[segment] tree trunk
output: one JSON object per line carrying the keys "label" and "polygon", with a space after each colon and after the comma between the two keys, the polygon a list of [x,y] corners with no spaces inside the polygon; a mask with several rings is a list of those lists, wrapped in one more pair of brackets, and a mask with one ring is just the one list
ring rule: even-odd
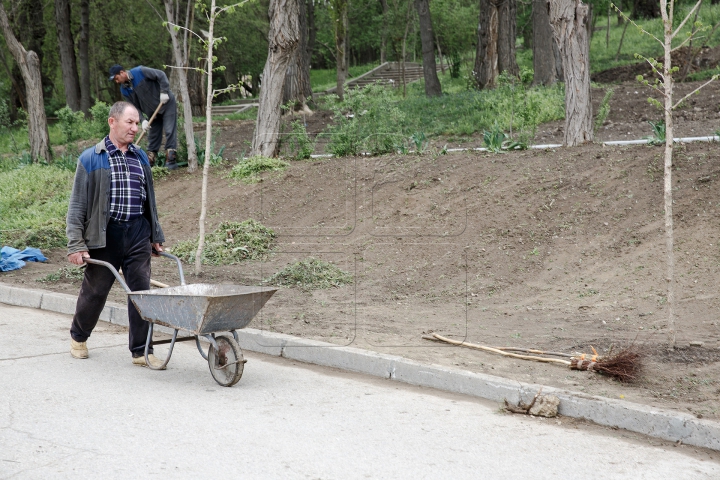
{"label": "tree trunk", "polygon": [[332,12],[332,18],[334,25],[334,30],[336,50],[335,59],[336,57],[336,93],[342,102],[344,99],[344,84],[347,77],[347,43],[348,21],[348,0],[331,0]]}
{"label": "tree trunk", "polygon": [[61,69],[67,106],[74,111],[81,110],[80,99],[80,90],[74,45],[70,22],[71,16],[70,4],[68,0],[55,0],[55,11],[56,29]]}
{"label": "tree trunk", "polygon": [[532,9],[533,53],[533,62],[534,74],[533,85],[551,85],[563,78],[563,74],[562,61],[558,47],[553,34],[548,13],[546,0],[533,0]]}
{"label": "tree trunk", "polygon": [[387,38],[388,34],[387,30],[388,18],[388,5],[387,0],[379,0],[380,2],[382,12],[382,16],[380,37],[380,64],[384,64],[387,60]]}
{"label": "tree trunk", "polygon": [[283,87],[287,68],[298,46],[300,39],[298,20],[298,0],[270,0],[269,9],[269,31],[268,35],[269,51],[262,77],[262,82],[256,126],[253,138],[252,151],[254,155],[273,157],[277,155],[279,145],[278,141]]}
{"label": "tree trunk", "polygon": [[667,269],[666,273],[668,320],[671,332],[671,344],[674,349],[676,341],[676,332],[674,314],[675,301],[674,290],[675,283],[674,274],[674,236],[672,178],[673,148],[674,144],[673,133],[673,88],[672,61],[671,55],[673,32],[673,6],[671,1],[668,9],[668,0],[661,0],[660,4],[664,30],[664,54],[663,71],[665,119],[666,130],[664,164],[664,210]]}
{"label": "tree trunk", "polygon": [[291,101],[294,105],[294,110],[307,110],[307,99],[312,97],[312,90],[310,82],[310,68],[309,59],[307,52],[308,34],[306,8],[305,0],[298,0],[298,21],[300,38],[300,42],[288,66],[285,79],[282,104],[284,105]]}
{"label": "tree trunk", "polygon": [[178,37],[178,32],[174,27],[176,20],[174,17],[174,9],[173,0],[164,0],[165,7],[168,23],[168,28],[171,38],[175,63],[175,69],[179,86],[180,94],[183,110],[184,127],[186,139],[188,159],[188,172],[196,172],[198,165],[194,136],[192,114],[192,107],[189,92],[187,78],[187,64]]}
{"label": "tree trunk", "polygon": [[437,71],[435,59],[435,53],[434,36],[429,6],[429,0],[415,0],[415,5],[418,11],[423,58],[423,72],[425,83],[425,88],[426,96],[430,97],[442,95],[441,86],[437,75]]}
{"label": "tree trunk", "polygon": [[90,9],[89,0],[81,0],[80,4],[81,20],[80,32],[78,44],[78,53],[80,65],[80,108],[87,116],[92,105],[91,95],[90,74],[89,42],[90,34]]}
{"label": "tree trunk", "polygon": [[314,0],[306,0],[305,7],[306,5],[307,29],[308,37],[305,54],[308,67],[312,64],[312,57],[315,47],[317,32],[317,26],[315,20]]}
{"label": "tree trunk", "polygon": [[565,84],[565,109],[566,113],[565,122],[564,145],[569,146],[576,146],[593,140],[592,104],[590,95],[589,54],[589,49],[587,27],[587,19],[588,7],[579,0],[548,0],[550,21],[556,41],[559,47],[563,65]]}
{"label": "tree trunk", "polygon": [[8,48],[20,69],[25,84],[28,116],[28,129],[31,154],[34,161],[43,160],[47,162],[52,161],[47,124],[43,100],[43,93],[39,58],[34,51],[27,51],[16,38],[10,26],[7,15],[2,2],[0,2],[0,29],[3,33]]}
{"label": "tree trunk", "polygon": [[478,30],[478,38],[475,65],[473,73],[478,89],[492,88],[496,86],[497,78],[501,72],[506,71],[512,75],[518,75],[519,71],[515,58],[516,14],[516,5],[515,0],[480,0],[480,18]]}

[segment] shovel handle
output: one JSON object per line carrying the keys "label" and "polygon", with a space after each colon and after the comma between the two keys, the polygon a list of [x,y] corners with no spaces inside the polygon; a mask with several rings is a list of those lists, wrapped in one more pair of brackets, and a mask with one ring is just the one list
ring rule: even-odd
{"label": "shovel handle", "polygon": [[[162,107],[165,104],[161,103],[160,102],[158,106],[155,110],[148,122],[148,126],[150,126],[154,120],[159,111]],[[134,143],[138,145],[140,141],[143,137],[146,131],[144,130],[143,130],[138,138]]]}

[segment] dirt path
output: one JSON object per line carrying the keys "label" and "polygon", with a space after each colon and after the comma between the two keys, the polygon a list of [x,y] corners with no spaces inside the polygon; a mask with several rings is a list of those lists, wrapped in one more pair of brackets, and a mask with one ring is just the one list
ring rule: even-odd
{"label": "dirt path", "polygon": [[[279,234],[275,251],[266,261],[207,268],[201,279],[186,271],[189,282],[256,284],[293,261],[312,256],[333,262],[356,276],[352,286],[309,293],[290,288],[278,291],[251,326],[258,328],[401,355],[424,361],[678,410],[709,418],[720,417],[720,302],[717,282],[720,272],[720,201],[716,193],[720,170],[717,144],[695,143],[676,147],[675,196],[678,349],[667,350],[668,328],[665,302],[662,194],[662,148],[643,146],[615,148],[592,145],[573,149],[535,150],[498,155],[467,153],[445,155],[362,157],[293,163],[285,173],[266,175],[260,184],[231,184],[225,177],[226,169],[214,169],[210,184],[209,229],[225,220],[257,219]],[[590,352],[591,345],[603,353],[632,343],[642,346],[647,356],[645,372],[640,382],[627,386],[601,375],[500,357],[463,348],[433,344],[420,337],[431,331],[485,345],[527,347],[567,352]],[[197,234],[199,178],[182,171],[158,182],[157,194],[168,246]],[[36,283],[38,279],[64,266],[64,251],[53,251],[47,264],[31,264],[19,271],[0,274],[0,281],[76,294],[78,282]],[[169,263],[154,261],[154,278],[177,285],[177,274]],[[696,122],[712,125],[717,103],[702,106],[706,117]],[[125,296],[116,287],[110,297],[121,302]],[[617,98],[636,98],[624,93]]]}

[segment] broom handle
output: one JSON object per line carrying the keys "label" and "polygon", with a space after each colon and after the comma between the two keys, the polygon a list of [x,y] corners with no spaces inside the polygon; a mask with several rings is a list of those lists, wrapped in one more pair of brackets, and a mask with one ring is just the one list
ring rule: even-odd
{"label": "broom handle", "polygon": [[426,339],[435,339],[452,344],[490,352],[513,358],[549,363],[556,363],[568,366],[572,363],[565,360],[532,356],[515,354],[503,351],[495,348],[474,344],[468,342],[453,340],[442,336],[433,332],[432,337],[426,336],[422,337]]}
{"label": "broom handle", "polygon": [[[155,110],[148,122],[148,126],[150,126],[154,120],[159,111],[163,105],[163,103],[159,103],[158,107]],[[143,137],[146,131],[147,130],[143,130],[135,143],[135,144],[139,144],[140,141]]]}

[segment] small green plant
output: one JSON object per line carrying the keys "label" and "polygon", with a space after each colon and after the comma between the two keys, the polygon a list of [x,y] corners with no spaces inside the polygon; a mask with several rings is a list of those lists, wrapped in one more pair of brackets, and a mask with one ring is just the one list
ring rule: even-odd
{"label": "small green plant", "polygon": [[599,107],[594,126],[595,134],[599,130],[606,120],[610,112],[610,107],[609,103],[614,93],[614,89],[609,87],[606,91],[604,96]]}
{"label": "small green plant", "polygon": [[422,132],[416,132],[411,135],[410,139],[413,144],[415,148],[415,153],[420,154],[424,153],[428,146],[428,142],[424,133]]}
{"label": "small green plant", "polygon": [[[243,222],[222,222],[214,232],[205,235],[205,243],[202,260],[202,264],[219,265],[234,264],[247,259],[256,259],[263,258],[270,250],[276,235],[274,231],[251,219]],[[199,239],[180,242],[171,249],[172,253],[188,263],[194,263]]]}
{"label": "small green plant", "polygon": [[502,147],[507,138],[507,136],[499,127],[496,122],[491,130],[485,130],[483,133],[483,144],[485,148],[494,153],[502,153],[503,148]]}
{"label": "small green plant", "polygon": [[158,165],[151,167],[153,179],[156,180],[169,176],[170,172],[169,172],[168,168],[167,168],[163,166],[156,166]]}
{"label": "small green plant", "polygon": [[42,278],[35,280],[38,282],[46,283],[57,282],[63,280],[69,280],[73,281],[82,280],[84,277],[84,267],[65,266],[61,268],[57,271],[49,274]]}
{"label": "small green plant", "polygon": [[260,179],[260,173],[266,171],[283,171],[290,165],[286,162],[276,158],[271,158],[260,156],[255,156],[240,161],[233,168],[229,175],[229,178],[238,179],[246,183],[257,183]]}
{"label": "small green plant", "polygon": [[653,131],[651,136],[643,137],[648,140],[648,145],[664,145],[666,141],[666,126],[664,120],[657,121],[659,122],[647,121],[651,126]]}
{"label": "small green plant", "polygon": [[287,266],[265,281],[267,283],[280,286],[296,287],[306,291],[317,289],[324,289],[332,287],[339,287],[353,282],[353,278],[351,274],[342,270],[334,264],[317,259],[312,256],[304,260],[296,262]]}
{"label": "small green plant", "polygon": [[299,120],[295,120],[291,126],[292,130],[287,141],[287,148],[290,158],[297,160],[309,159],[314,151],[315,145],[308,135],[305,125]]}
{"label": "small green plant", "polygon": [[[215,149],[215,140],[211,140],[210,157],[209,161],[211,166],[216,166],[222,164],[223,160],[222,156],[225,149],[224,144],[217,153],[214,153]],[[205,161],[205,142],[200,140],[195,136],[196,153],[198,160],[198,165],[203,166]]]}

